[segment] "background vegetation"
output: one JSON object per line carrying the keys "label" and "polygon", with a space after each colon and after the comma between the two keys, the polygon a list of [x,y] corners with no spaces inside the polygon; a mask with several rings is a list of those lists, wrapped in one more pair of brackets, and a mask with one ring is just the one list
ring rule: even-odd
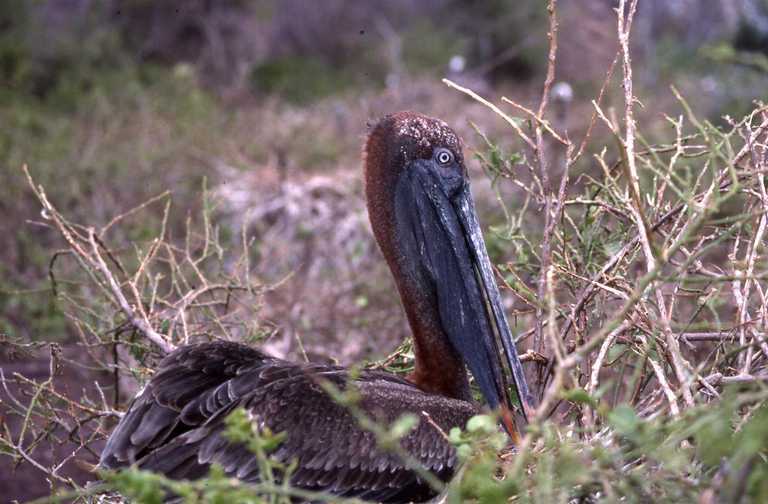
{"label": "background vegetation", "polygon": [[[3,376],[0,484],[10,498],[26,499],[82,488],[114,419],[168,345],[218,336],[258,343],[277,356],[348,363],[366,358],[401,372],[409,367],[408,329],[368,227],[360,181],[359,150],[368,122],[395,110],[410,108],[446,119],[464,137],[472,159],[470,168],[492,258],[498,267],[530,375],[543,402],[536,422],[518,450],[501,449],[493,423],[480,421],[465,433],[449,433],[463,457],[474,460],[447,491],[452,499],[559,501],[666,500],[708,502],[764,501],[768,492],[766,393],[765,129],[768,125],[762,102],[768,82],[768,9],[758,0],[707,2],[641,0],[636,8],[607,0],[563,2],[552,15],[542,2],[456,2],[449,0],[372,2],[18,1],[0,4],[0,232],[9,238],[0,250],[0,326]],[[276,500],[291,490],[237,488],[215,473],[207,483],[172,488],[211,500],[232,491]],[[126,493],[150,502],[169,481],[129,471],[111,481]]]}

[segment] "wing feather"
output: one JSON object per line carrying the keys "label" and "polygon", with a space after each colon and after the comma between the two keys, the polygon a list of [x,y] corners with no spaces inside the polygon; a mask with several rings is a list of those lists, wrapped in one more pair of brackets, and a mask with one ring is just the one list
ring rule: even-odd
{"label": "wing feather", "polygon": [[[369,371],[350,382],[345,370],[336,366],[298,365],[272,358],[251,348],[230,343],[218,342],[179,349],[165,358],[147,387],[131,404],[128,411],[110,438],[100,460],[103,467],[114,468],[136,463],[142,468],[160,472],[175,478],[198,478],[204,476],[212,463],[220,464],[228,474],[246,481],[258,481],[259,463],[245,446],[232,443],[222,435],[225,417],[236,407],[244,406],[257,428],[267,427],[275,433],[285,433],[285,440],[270,456],[286,464],[296,461],[297,465],[290,478],[293,485],[306,489],[387,502],[428,499],[434,493],[398,456],[380,449],[373,433],[361,429],[353,416],[325,393],[318,381],[328,380],[341,389],[354,385],[362,398],[358,406],[377,421],[390,424],[407,412],[418,415],[421,420],[415,429],[402,440],[402,447],[423,466],[445,481],[453,474],[457,463],[454,450],[434,423],[445,431],[454,426],[463,426],[477,411],[474,404],[424,393],[403,379],[385,373]],[[422,411],[430,416],[433,424],[424,420]]]}

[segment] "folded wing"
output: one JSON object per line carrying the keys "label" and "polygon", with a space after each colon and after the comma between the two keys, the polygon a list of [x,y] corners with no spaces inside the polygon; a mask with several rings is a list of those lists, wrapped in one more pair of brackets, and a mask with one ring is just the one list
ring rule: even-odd
{"label": "folded wing", "polygon": [[421,420],[416,428],[402,440],[402,447],[425,468],[444,480],[451,478],[457,464],[455,453],[442,432],[463,424],[478,411],[468,402],[424,393],[408,382],[388,373],[365,371],[351,382],[346,370],[339,367],[313,364],[298,365],[270,357],[252,348],[226,341],[181,348],[166,357],[147,386],[133,401],[102,453],[101,465],[106,468],[117,468],[132,464],[178,479],[193,479],[205,476],[212,462],[221,465],[228,474],[249,482],[259,482],[259,467],[256,457],[245,446],[232,443],[223,436],[224,420],[236,407],[243,407],[257,428],[285,434],[285,439],[270,456],[281,462],[297,462],[296,470],[290,476],[292,485],[301,488],[378,501],[426,500],[435,492],[395,454],[379,449],[374,434],[360,428],[354,417],[325,393],[320,384],[324,379],[341,389],[354,385],[360,394],[359,408],[380,423],[389,424],[405,413],[417,414]]}

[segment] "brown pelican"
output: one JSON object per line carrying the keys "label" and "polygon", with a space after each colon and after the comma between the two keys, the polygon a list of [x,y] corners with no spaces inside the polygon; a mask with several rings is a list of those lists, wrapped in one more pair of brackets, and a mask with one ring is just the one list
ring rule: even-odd
{"label": "brown pelican", "polygon": [[245,409],[255,425],[286,436],[270,456],[279,461],[297,463],[289,481],[294,487],[337,495],[386,502],[421,501],[434,496],[434,490],[396,454],[378,448],[374,434],[360,427],[356,417],[328,395],[319,382],[324,379],[340,388],[354,387],[360,395],[359,408],[375,420],[389,424],[406,412],[418,415],[421,422],[401,440],[401,447],[429,471],[445,482],[456,472],[456,453],[441,431],[463,426],[482,409],[471,397],[467,366],[489,407],[500,411],[504,426],[513,438],[530,415],[532,400],[510,332],[474,208],[459,138],[443,121],[410,112],[402,112],[385,117],[371,130],[364,149],[364,169],[369,216],[374,234],[395,279],[412,332],[415,351],[415,371],[405,378],[378,370],[365,370],[351,376],[344,368],[331,365],[287,362],[238,343],[219,341],[181,347],[164,358],[152,379],[133,401],[109,439],[101,456],[100,467],[112,469],[133,465],[181,480],[205,477],[212,462],[220,464],[228,475],[250,482],[259,481],[259,464],[252,452],[222,436],[226,416],[238,406]]}

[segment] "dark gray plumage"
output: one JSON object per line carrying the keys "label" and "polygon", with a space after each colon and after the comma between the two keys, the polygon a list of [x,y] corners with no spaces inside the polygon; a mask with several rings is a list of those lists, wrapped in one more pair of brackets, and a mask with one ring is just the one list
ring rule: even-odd
{"label": "dark gray plumage", "polygon": [[[220,464],[229,475],[251,482],[260,480],[256,458],[245,446],[231,444],[221,434],[226,416],[237,407],[245,407],[257,425],[269,427],[273,432],[286,432],[288,436],[271,456],[282,462],[298,461],[298,466],[290,481],[295,487],[384,502],[421,501],[433,496],[432,490],[395,455],[379,449],[373,434],[361,429],[353,417],[323,391],[317,380],[324,379],[341,388],[347,385],[347,371],[341,367],[313,364],[296,364],[273,358],[255,349],[235,343],[221,341],[179,348],[166,357],[142,393],[135,398],[102,453],[101,466],[110,470],[134,464],[141,468],[161,473],[175,479],[196,479],[206,475],[212,462]],[[476,404],[423,392],[406,380],[385,372],[364,370],[353,383],[361,395],[360,407],[375,419],[388,423],[407,412],[419,414],[423,411],[446,433],[453,426],[465,427],[466,421],[478,412]],[[402,440],[402,446],[427,469],[446,482],[456,469],[455,451],[435,427],[422,418],[417,428]]]}

